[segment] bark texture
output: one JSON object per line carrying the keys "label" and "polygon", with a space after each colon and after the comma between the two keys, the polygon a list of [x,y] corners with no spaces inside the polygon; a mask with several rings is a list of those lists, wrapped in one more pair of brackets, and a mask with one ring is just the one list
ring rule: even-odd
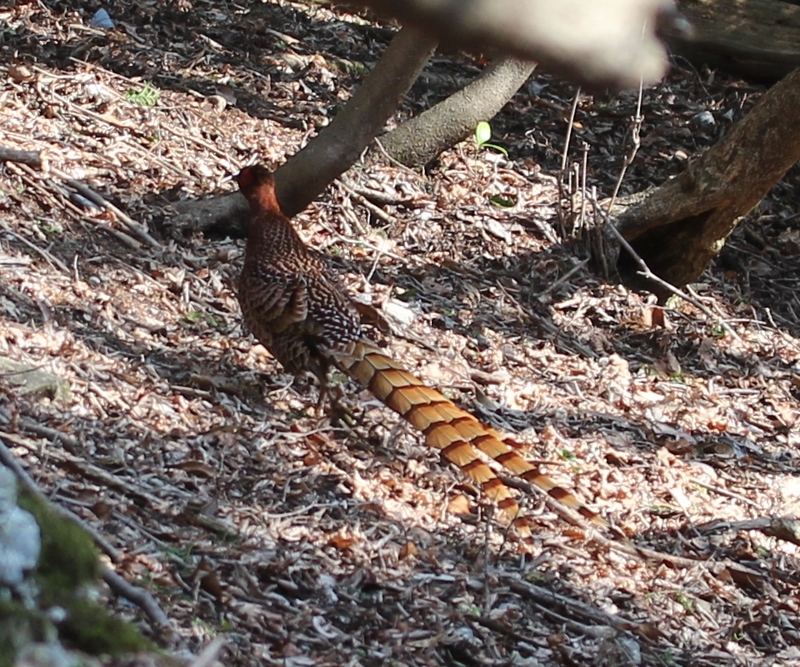
{"label": "bark texture", "polygon": [[672,51],[698,65],[706,64],[741,76],[776,81],[783,77],[800,65],[800,8],[797,4],[775,0],[682,0],[678,6],[693,27],[692,34],[682,33],[669,26],[665,27],[663,33]]}
{"label": "bark texture", "polygon": [[[639,203],[629,208],[616,219],[617,227],[653,272],[679,288],[697,279],[720,250],[742,216],[751,211],[800,156],[800,70],[796,70],[768,91],[750,113],[733,127],[726,137],[700,157],[692,161],[683,173],[656,189]],[[632,274],[629,255],[622,251],[618,266],[623,279],[636,286],[642,285]],[[660,293],[651,284],[647,288]]]}
{"label": "bark texture", "polygon": [[479,77],[460,90],[421,114],[414,117],[380,139],[382,146],[390,156],[408,166],[419,166],[427,164],[444,150],[463,140],[472,133],[479,122],[489,120],[495,116],[525,82],[536,65],[531,62],[509,57],[491,63]]}

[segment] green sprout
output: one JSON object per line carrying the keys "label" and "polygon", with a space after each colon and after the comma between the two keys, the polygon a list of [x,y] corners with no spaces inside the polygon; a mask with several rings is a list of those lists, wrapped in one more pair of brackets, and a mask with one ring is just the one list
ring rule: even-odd
{"label": "green sprout", "polygon": [[491,125],[485,121],[480,121],[475,129],[475,138],[477,146],[480,149],[486,148],[489,149],[493,149],[501,153],[506,157],[508,157],[508,152],[505,148],[489,142],[491,139],[492,134]]}
{"label": "green sprout", "polygon": [[126,94],[126,99],[131,102],[146,107],[152,107],[156,105],[160,96],[160,90],[152,85],[148,82],[145,82],[141,88],[129,90]]}
{"label": "green sprout", "polygon": [[512,198],[501,195],[495,195],[491,197],[490,196],[489,201],[497,207],[500,208],[508,208],[513,207],[517,202]]}

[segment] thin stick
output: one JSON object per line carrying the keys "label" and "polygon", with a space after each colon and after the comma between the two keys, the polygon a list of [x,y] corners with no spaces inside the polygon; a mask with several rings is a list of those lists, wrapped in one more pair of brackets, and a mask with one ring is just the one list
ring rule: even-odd
{"label": "thin stick", "polygon": [[351,186],[340,180],[340,184],[350,197],[373,213],[374,215],[390,225],[395,225],[398,221],[393,217],[382,209],[371,202],[365,197],[354,190]]}
{"label": "thin stick", "polygon": [[632,139],[632,148],[628,155],[625,157],[623,165],[607,207],[606,211],[610,213],[617,196],[622,183],[629,167],[632,163],[641,145],[640,137],[640,133],[643,122],[643,117],[641,113],[641,109],[643,96],[643,80],[640,79],[636,112],[631,129]]}
{"label": "thin stick", "polygon": [[22,163],[41,170],[43,162],[40,152],[23,151],[0,146],[0,161]]}
{"label": "thin stick", "polygon": [[[391,163],[418,178],[420,174],[390,155],[384,147],[378,137],[373,139],[373,141],[384,157]],[[364,155],[369,151],[366,148],[365,151],[362,155],[362,161]]]}
{"label": "thin stick", "polygon": [[108,568],[103,568],[102,577],[105,583],[118,595],[128,600],[138,606],[158,629],[162,631],[171,631],[171,624],[169,619],[153,597],[145,590],[134,586],[128,582],[120,575]]}
{"label": "thin stick", "polygon": [[[703,534],[726,531],[733,532],[757,530],[768,536],[774,537],[795,544],[800,544],[800,523],[796,517],[780,517],[770,516],[738,521],[711,521],[696,527],[697,531]],[[719,489],[712,489],[718,492]]]}
{"label": "thin stick", "polygon": [[66,184],[97,205],[112,212],[120,222],[124,224],[126,228],[132,232],[138,237],[153,248],[160,248],[161,244],[152,237],[147,231],[145,226],[135,221],[122,211],[86,185],[78,181],[73,179],[63,172],[55,168],[51,168],[50,172],[64,180]]}
{"label": "thin stick", "polygon": [[[46,197],[52,200],[56,206],[60,205],[77,219],[83,222],[87,222],[107,232],[126,245],[136,250],[141,249],[141,244],[123,232],[113,228],[87,215],[64,197],[63,188],[58,187],[54,181],[46,181],[57,190],[61,200],[56,199],[39,181],[43,179],[37,175],[32,168],[25,163],[20,163],[15,168],[18,175],[29,185],[40,192]],[[62,173],[58,172],[68,180],[72,180]],[[59,170],[51,169],[54,173]]]}
{"label": "thin stick", "polygon": [[212,667],[217,661],[217,657],[220,651],[225,644],[226,639],[222,636],[217,636],[213,641],[209,643],[197,657],[188,667]]}
{"label": "thin stick", "polygon": [[576,273],[585,267],[590,262],[589,257],[580,262],[561,277],[539,292],[537,296],[541,302],[542,298],[568,280]]}
{"label": "thin stick", "polygon": [[14,166],[15,172],[23,181],[33,189],[39,192],[56,206],[60,206],[66,211],[82,222],[88,222],[108,233],[122,243],[135,250],[141,249],[142,244],[124,233],[92,218],[83,212],[64,196],[62,188],[56,185],[54,181],[46,181],[56,190],[57,198],[38,181],[42,180],[33,169],[23,162],[18,164]]}
{"label": "thin stick", "polygon": [[596,214],[603,218],[606,226],[640,267],[638,274],[654,282],[673,294],[678,296],[693,305],[706,315],[712,321],[718,321],[725,331],[738,342],[743,343],[741,338],[723,319],[719,318],[709,309],[696,299],[692,297],[684,291],[664,280],[652,272],[644,261],[636,252],[611,221],[607,213],[599,205],[595,197],[592,201]]}
{"label": "thin stick", "polygon": [[578,229],[582,230],[585,229],[586,223],[585,217],[586,211],[587,185],[588,161],[589,145],[584,140],[582,143],[582,159],[580,175],[581,200],[580,207],[580,211],[578,221]]}
{"label": "thin stick", "polygon": [[59,269],[68,275],[70,272],[69,268],[60,260],[47,251],[37,246],[12,230],[10,229],[4,224],[3,226],[6,233],[19,241],[38,254],[54,269]]}
{"label": "thin stick", "polygon": [[[578,87],[574,97],[568,122],[568,125],[562,157],[558,180],[558,192],[559,202],[564,201],[564,179],[575,116],[580,99],[581,89]],[[566,235],[566,225],[563,216],[562,206],[558,205],[558,215],[561,238],[563,239]],[[570,208],[570,213],[573,212],[571,207],[572,201],[572,192],[569,192]]]}
{"label": "thin stick", "polygon": [[562,155],[560,170],[562,177],[566,167],[574,122],[574,121],[581,94],[581,89],[580,87],[576,90],[570,113],[564,148]]}

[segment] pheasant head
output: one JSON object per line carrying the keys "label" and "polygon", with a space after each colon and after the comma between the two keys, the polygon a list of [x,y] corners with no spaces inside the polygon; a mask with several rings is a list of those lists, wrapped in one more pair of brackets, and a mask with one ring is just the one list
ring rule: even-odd
{"label": "pheasant head", "polygon": [[244,167],[235,178],[243,195],[247,199],[254,214],[275,214],[283,217],[280,205],[275,194],[275,185],[273,173],[261,164]]}

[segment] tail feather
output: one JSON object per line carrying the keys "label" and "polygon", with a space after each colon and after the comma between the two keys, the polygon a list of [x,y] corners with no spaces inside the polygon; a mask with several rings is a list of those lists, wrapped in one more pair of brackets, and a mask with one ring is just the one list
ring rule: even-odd
{"label": "tail feather", "polygon": [[337,365],[388,407],[393,410],[424,434],[427,444],[442,451],[444,457],[456,465],[482,489],[512,520],[518,517],[519,507],[510,490],[480,456],[479,451],[491,458],[507,470],[539,488],[564,505],[576,511],[597,525],[605,528],[609,525],[598,515],[590,510],[573,495],[558,485],[515,451],[496,430],[486,426],[469,413],[459,408],[436,390],[429,387],[378,348],[364,341],[358,341],[330,353]]}

